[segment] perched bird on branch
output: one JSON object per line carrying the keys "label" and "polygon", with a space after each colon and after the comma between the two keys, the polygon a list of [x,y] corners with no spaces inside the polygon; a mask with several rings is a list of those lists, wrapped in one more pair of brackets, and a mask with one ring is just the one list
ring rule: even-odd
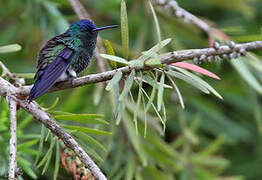
{"label": "perched bird on branch", "polygon": [[56,82],[63,81],[69,78],[73,78],[77,77],[77,74],[84,70],[88,65],[93,55],[94,50],[96,46],[98,32],[106,29],[118,27],[118,25],[107,26],[103,27],[96,27],[94,23],[89,20],[84,19],[79,21],[72,24],[65,33],[56,36],[47,41],[44,45],[40,50],[37,59],[37,72],[34,78],[36,80],[34,85],[30,92],[28,100],[30,102],[35,99],[39,97],[49,90]]}

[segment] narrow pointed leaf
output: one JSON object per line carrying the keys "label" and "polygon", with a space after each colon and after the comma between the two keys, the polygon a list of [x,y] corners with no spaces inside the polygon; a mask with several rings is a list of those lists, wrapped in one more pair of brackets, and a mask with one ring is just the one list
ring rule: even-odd
{"label": "narrow pointed leaf", "polygon": [[166,45],[170,43],[172,39],[171,38],[167,38],[169,39],[166,39],[158,43],[150,49],[147,51],[147,53],[152,52],[157,52],[161,49],[165,47]]}
{"label": "narrow pointed leaf", "polygon": [[202,85],[206,88],[216,96],[221,99],[223,99],[223,97],[210,85],[199,77],[194,74],[189,72],[186,70],[176,67],[174,68],[181,72],[188,76],[189,76],[194,79],[194,80]]}
{"label": "narrow pointed leaf", "polygon": [[85,144],[84,143],[80,143],[80,144],[84,149],[87,153],[88,154],[93,158],[99,162],[103,162],[103,158],[95,151],[91,148]]}
{"label": "narrow pointed leaf", "polygon": [[103,115],[99,114],[71,114],[69,115],[56,115],[55,118],[60,120],[67,121],[72,121],[85,123],[96,124],[110,124],[106,121],[99,118],[105,117]]}
{"label": "narrow pointed leaf", "polygon": [[102,98],[104,90],[104,84],[100,83],[96,84],[95,85],[95,89],[93,97],[94,106],[95,105],[97,106],[100,102]]}
{"label": "narrow pointed leaf", "polygon": [[0,47],[0,53],[6,53],[15,52],[20,50],[23,48],[18,44],[9,44],[11,45],[1,46]]}
{"label": "narrow pointed leaf", "polygon": [[183,109],[185,108],[183,98],[181,94],[179,89],[173,80],[169,75],[168,77],[173,86],[175,90],[181,106]]}
{"label": "narrow pointed leaf", "polygon": [[43,158],[39,163],[37,166],[37,168],[41,167],[45,163],[47,162],[48,163],[49,156],[51,156],[53,151],[53,148],[56,142],[57,137],[56,137],[52,138],[52,139],[51,143],[47,152]]}
{"label": "narrow pointed leaf", "polygon": [[58,175],[59,171],[60,163],[60,148],[59,141],[56,141],[56,151],[55,160],[55,164],[54,171],[53,180],[57,180]]}
{"label": "narrow pointed leaf", "polygon": [[[149,97],[145,90],[142,88],[142,91],[145,95],[149,101],[147,102],[150,103],[150,104],[156,113],[162,124],[164,128],[165,131],[165,126],[166,126],[164,121],[159,113],[156,108],[154,104],[153,103],[152,101],[151,103],[151,97]],[[146,107],[145,111],[146,113],[148,109]]]}
{"label": "narrow pointed leaf", "polygon": [[122,44],[124,52],[124,56],[127,60],[128,59],[129,53],[129,34],[128,23],[127,10],[125,0],[122,0],[121,3],[121,30]]}
{"label": "narrow pointed leaf", "polygon": [[154,58],[156,59],[150,59],[145,62],[145,65],[151,67],[159,67],[162,63],[160,59],[158,58]]}
{"label": "narrow pointed leaf", "polygon": [[135,174],[135,169],[136,165],[134,159],[136,158],[134,158],[132,153],[129,153],[128,157],[127,170],[125,180],[133,180],[134,174],[135,176],[134,172]]}
{"label": "narrow pointed leaf", "polygon": [[35,73],[16,73],[17,76],[21,78],[29,79],[33,79],[35,75]]}
{"label": "narrow pointed leaf", "polygon": [[104,151],[105,152],[107,152],[106,148],[99,142],[97,140],[85,133],[77,131],[78,132],[73,132],[73,136],[74,135],[79,138],[83,140],[84,141],[85,141],[90,144]]}
{"label": "narrow pointed leaf", "polygon": [[36,144],[39,140],[37,139],[35,140],[29,141],[22,144],[20,144],[17,146],[17,150],[19,151],[24,149],[25,148],[31,147],[32,146]]}
{"label": "narrow pointed leaf", "polygon": [[158,43],[150,49],[144,52],[141,53],[144,54],[137,59],[141,61],[143,62],[148,59],[151,58],[152,58],[153,55],[172,41],[171,40],[169,37],[168,39],[166,39]]}
{"label": "narrow pointed leaf", "polygon": [[91,134],[102,135],[110,135],[113,133],[109,132],[100,130],[90,128],[77,126],[65,125],[61,125],[62,127],[72,130],[74,130],[87,133]]}
{"label": "narrow pointed leaf", "polygon": [[152,1],[148,1],[150,8],[152,12],[155,23],[157,33],[158,37],[158,41],[161,42],[161,35],[159,22],[157,17],[153,6],[151,2]]}
{"label": "narrow pointed leaf", "polygon": [[48,111],[56,107],[59,101],[59,98],[57,97],[54,102],[51,106],[45,109],[47,111]]}
{"label": "narrow pointed leaf", "polygon": [[100,56],[106,59],[108,59],[112,61],[119,62],[119,63],[128,64],[128,61],[127,60],[120,57],[106,54],[100,54]]}
{"label": "narrow pointed leaf", "polygon": [[219,77],[215,74],[199,66],[192,64],[184,62],[175,62],[177,63],[172,63],[171,65],[179,67],[185,69],[187,69],[192,71],[197,72],[204,75],[208,76],[215,79],[220,80],[220,77]]}
{"label": "narrow pointed leaf", "polygon": [[49,111],[49,113],[55,116],[56,115],[71,115],[73,114],[68,112],[62,111]]}
{"label": "narrow pointed leaf", "polygon": [[238,72],[249,85],[259,93],[262,94],[262,87],[258,80],[255,77],[247,67],[245,63],[244,64],[245,59],[244,57],[240,57],[242,58],[231,61],[232,64]]}
{"label": "narrow pointed leaf", "polygon": [[158,92],[157,107],[158,111],[162,110],[161,109],[163,99],[164,85],[165,77],[165,73],[162,73],[160,80],[160,84],[158,88]]}
{"label": "narrow pointed leaf", "polygon": [[141,102],[142,90],[142,81],[140,81],[139,85],[139,89],[136,105],[136,109],[135,107],[136,110],[134,112],[134,119],[136,131],[137,135],[138,133],[137,118],[138,113],[141,106],[140,107]]}
{"label": "narrow pointed leaf", "polygon": [[[113,48],[110,42],[111,41],[105,40],[104,43],[106,49],[106,53],[110,55],[115,55],[114,49]],[[115,69],[117,68],[117,63],[114,61],[109,61],[112,68]]]}
{"label": "narrow pointed leaf", "polygon": [[44,140],[45,130],[45,128],[43,124],[42,123],[41,130],[41,136],[39,145],[38,152],[39,152],[35,160],[34,164],[36,164],[38,161],[42,153]]}
{"label": "narrow pointed leaf", "polygon": [[197,88],[198,89],[207,94],[211,94],[210,93],[207,88],[200,84],[190,77],[183,74],[179,72],[175,72],[175,71],[170,70],[166,73],[168,74],[169,74],[169,75],[182,80]]}
{"label": "narrow pointed leaf", "polygon": [[127,128],[125,128],[127,132],[129,138],[133,146],[137,153],[139,158],[141,161],[144,167],[145,166],[146,166],[148,162],[147,161],[147,156],[139,139],[139,136],[136,135],[136,133],[134,125],[131,121],[128,115],[125,115],[125,118],[123,118],[124,126]]}
{"label": "narrow pointed leaf", "polygon": [[135,70],[132,70],[130,74],[125,82],[124,88],[119,98],[119,101],[123,101],[125,97],[126,97],[132,86],[134,80],[135,74]]}
{"label": "narrow pointed leaf", "polygon": [[[153,87],[156,83],[158,87],[160,84],[160,82],[156,82],[156,81],[152,79],[153,78],[148,75],[143,75],[142,79],[143,81],[144,82],[152,86]],[[167,88],[172,89],[173,87],[169,85],[165,84],[164,83],[164,88]]]}
{"label": "narrow pointed leaf", "polygon": [[[152,90],[149,100],[146,106],[146,110],[145,108],[146,112],[147,112],[149,108],[153,103],[154,97],[155,99],[155,95],[157,88],[157,84],[155,83]],[[154,81],[156,82],[158,78],[158,74],[157,73]]]}
{"label": "narrow pointed leaf", "polygon": [[114,76],[107,85],[106,88],[107,91],[111,90],[118,82],[119,84],[120,79],[121,81],[122,76],[122,72],[121,71],[117,71],[115,75]]}
{"label": "narrow pointed leaf", "polygon": [[37,176],[31,168],[30,165],[32,164],[25,159],[20,156],[17,157],[18,165],[18,166],[22,168],[24,172],[30,176],[31,178],[36,179],[37,179]]}

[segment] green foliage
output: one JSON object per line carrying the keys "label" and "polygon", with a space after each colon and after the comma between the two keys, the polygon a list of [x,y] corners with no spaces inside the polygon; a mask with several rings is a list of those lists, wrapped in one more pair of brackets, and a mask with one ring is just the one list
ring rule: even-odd
{"label": "green foliage", "polygon": [[0,49],[0,55],[2,53],[6,53],[15,52],[21,50],[22,47],[20,45],[16,44],[12,44],[12,45],[1,46]]}
{"label": "green foliage", "polygon": [[[17,129],[17,135],[18,139],[17,152],[18,156],[17,161],[19,167],[21,167],[24,172],[33,179],[37,179],[37,175],[36,174],[35,169],[32,164],[33,164],[32,158],[34,157],[39,153],[35,150],[35,146],[38,142],[40,137],[34,132],[32,132],[28,133],[24,130],[27,129],[33,120],[32,116],[27,114],[26,112],[19,110],[17,114],[17,118],[20,119]],[[8,169],[9,153],[9,140],[10,136],[9,131],[9,111],[8,106],[4,99],[0,97],[0,135],[1,133],[0,139],[0,143],[1,147],[6,147],[4,148],[0,148],[0,160],[1,164],[0,173],[0,177],[4,177]]]}

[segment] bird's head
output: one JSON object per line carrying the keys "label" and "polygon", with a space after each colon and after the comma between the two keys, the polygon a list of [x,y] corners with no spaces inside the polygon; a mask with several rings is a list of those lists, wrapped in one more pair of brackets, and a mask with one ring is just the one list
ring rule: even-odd
{"label": "bird's head", "polygon": [[68,30],[67,32],[70,33],[71,36],[84,37],[94,37],[96,38],[99,31],[107,29],[114,28],[118,27],[118,25],[107,26],[103,27],[96,27],[96,26],[92,21],[85,19],[78,21],[72,24]]}

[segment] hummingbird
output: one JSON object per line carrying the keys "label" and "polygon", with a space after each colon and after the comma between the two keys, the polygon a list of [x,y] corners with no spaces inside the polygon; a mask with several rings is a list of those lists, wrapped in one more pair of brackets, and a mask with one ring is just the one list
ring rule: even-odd
{"label": "hummingbird", "polygon": [[101,27],[97,27],[91,20],[84,19],[74,23],[62,34],[55,36],[49,40],[43,45],[38,54],[37,59],[37,71],[34,78],[35,82],[31,90],[28,99],[28,103],[36,99],[45,93],[57,82],[64,81],[70,78],[76,78],[79,73],[86,69],[93,55],[94,50],[96,46],[98,32],[104,30],[118,27],[118,25],[114,25]]}

